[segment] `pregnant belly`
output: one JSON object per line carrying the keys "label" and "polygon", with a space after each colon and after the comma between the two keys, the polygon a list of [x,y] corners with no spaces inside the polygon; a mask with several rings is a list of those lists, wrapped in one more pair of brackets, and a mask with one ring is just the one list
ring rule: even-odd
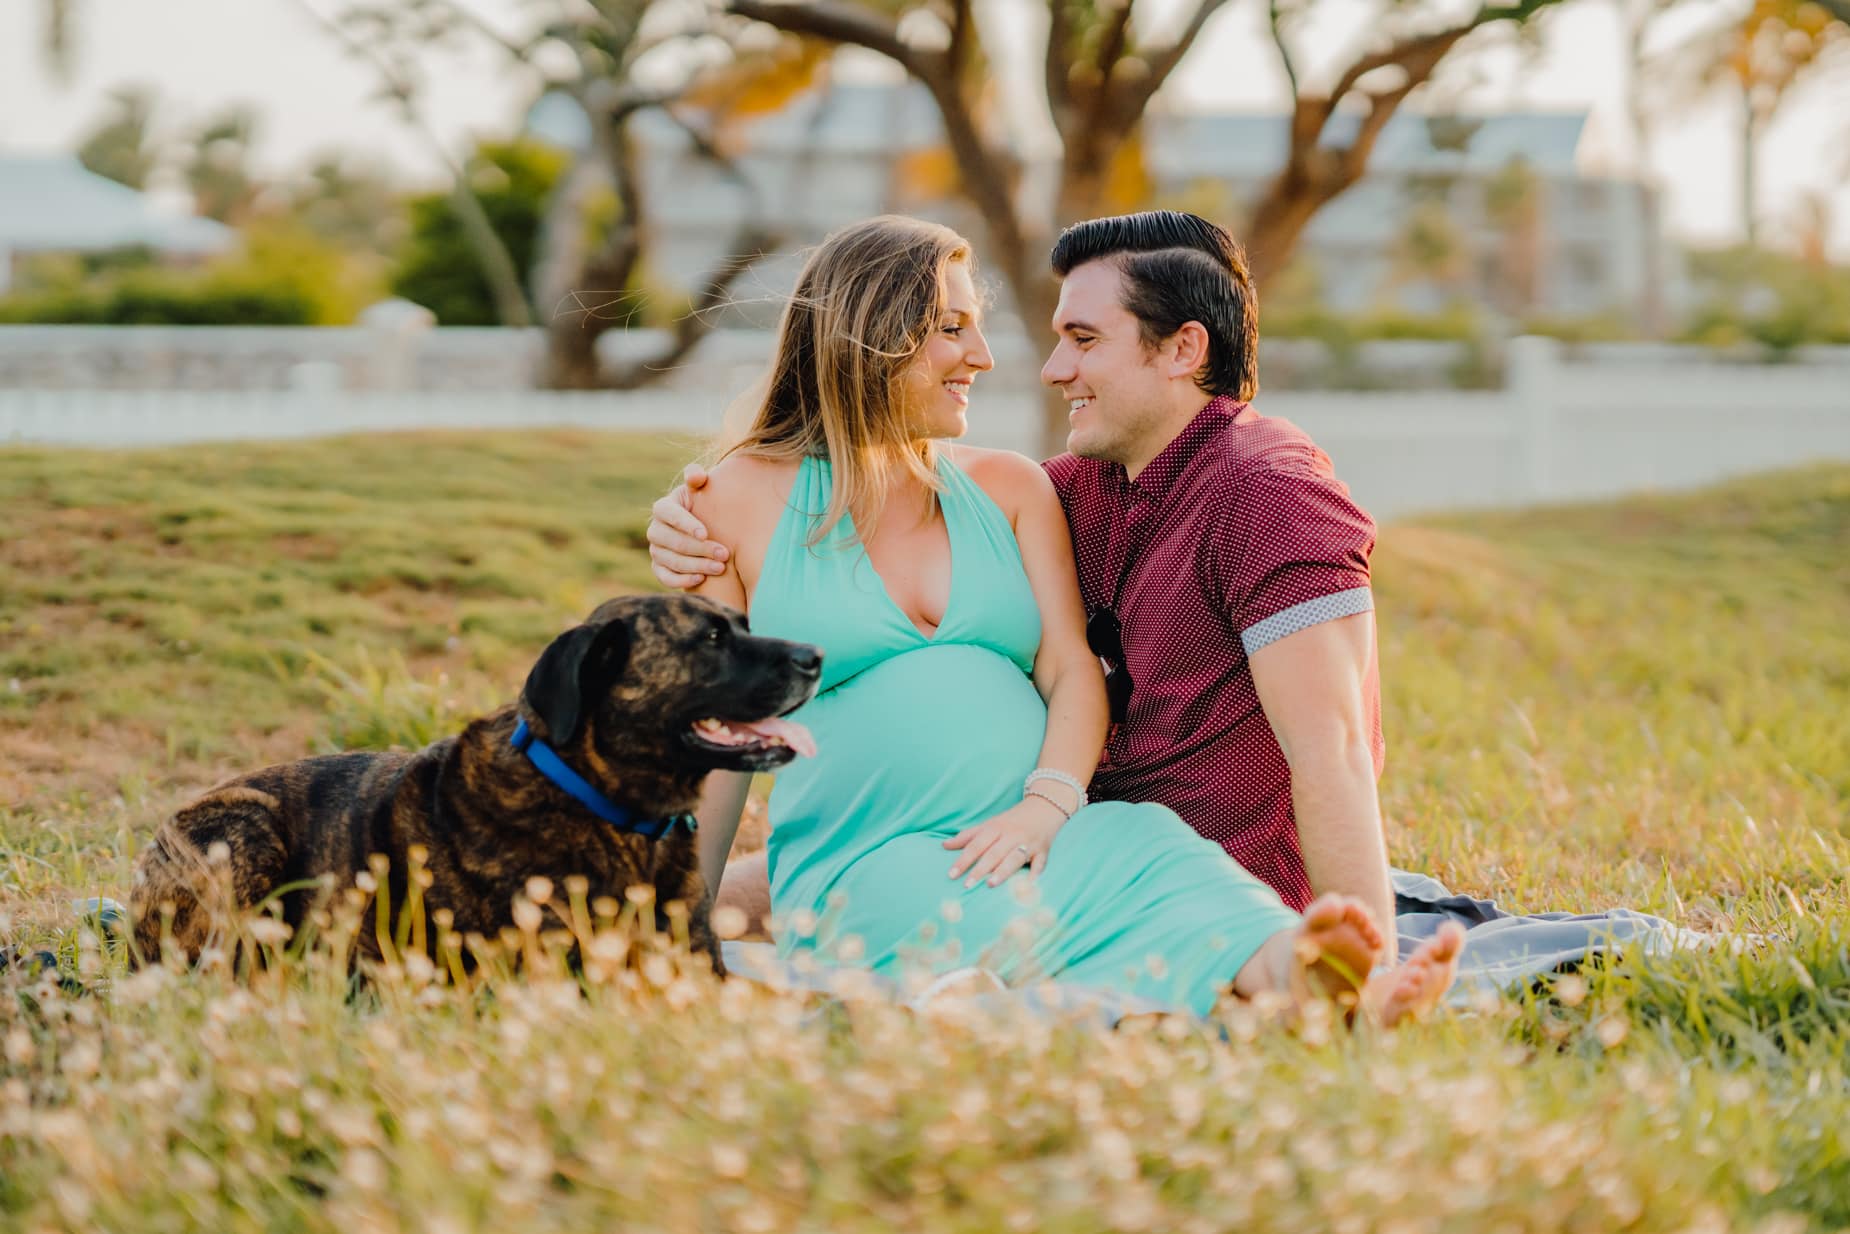
{"label": "pregnant belly", "polygon": [[1046,708],[1033,684],[1014,662],[988,649],[962,644],[933,645],[892,657],[812,701],[792,717],[809,728],[819,747],[816,757],[800,760],[779,772],[771,802],[773,882],[787,889],[796,877],[816,890],[858,857],[896,836],[921,832],[949,835],[1020,800],[1021,780],[1035,764],[1045,734]]}

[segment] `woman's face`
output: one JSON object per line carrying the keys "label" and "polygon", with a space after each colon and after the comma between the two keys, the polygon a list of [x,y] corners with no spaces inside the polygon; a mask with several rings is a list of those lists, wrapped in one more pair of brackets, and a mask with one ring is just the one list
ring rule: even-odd
{"label": "woman's face", "polygon": [[975,374],[993,368],[993,358],[980,329],[981,308],[967,262],[954,260],[946,269],[941,313],[929,337],[902,377],[902,411],[912,432],[922,438],[955,438],[967,431],[968,398]]}

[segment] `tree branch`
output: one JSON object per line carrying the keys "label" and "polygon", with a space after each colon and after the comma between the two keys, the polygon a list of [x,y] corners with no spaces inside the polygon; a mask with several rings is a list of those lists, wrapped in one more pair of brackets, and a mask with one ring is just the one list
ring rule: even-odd
{"label": "tree branch", "polygon": [[1128,40],[1129,23],[1135,0],[1116,0],[1116,12],[1113,16],[1112,23],[1100,43],[1095,63],[1099,71],[1101,80],[1108,81],[1113,68],[1122,57]]}
{"label": "tree branch", "polygon": [[[1113,70],[1123,57],[1128,40],[1129,23],[1134,0],[1117,0],[1117,10],[1099,45],[1094,63],[1098,73],[1098,88],[1091,102],[1085,128],[1086,133],[1096,145],[1107,142],[1116,134],[1108,131],[1114,95]],[[1062,132],[1062,136],[1070,142],[1080,135]]]}
{"label": "tree branch", "polygon": [[1506,20],[1522,22],[1543,8],[1557,4],[1561,0],[1518,0],[1517,4],[1502,6],[1485,6],[1464,22],[1434,32],[1404,38],[1383,51],[1359,58],[1342,76],[1327,98],[1332,107],[1349,93],[1363,76],[1378,69],[1393,66],[1405,67],[1411,62],[1422,62],[1430,57],[1431,65],[1426,70],[1428,77],[1440,57],[1463,37],[1482,27]]}
{"label": "tree branch", "polygon": [[1067,47],[1072,33],[1068,13],[1068,0],[1049,0],[1049,29],[1044,68],[1046,93],[1057,130],[1064,133],[1067,127],[1065,118],[1070,112],[1072,102],[1068,72]]}
{"label": "tree branch", "polygon": [[436,0],[443,10],[455,20],[473,30],[479,35],[499,46],[512,57],[523,63],[528,63],[534,44],[541,40],[534,39],[523,45],[502,33],[477,14],[453,0]]}
{"label": "tree branch", "polygon": [[424,121],[416,106],[416,86],[373,48],[356,39],[337,22],[323,15],[309,0],[298,0],[299,7],[352,55],[367,62],[378,72],[388,94],[399,103],[408,125],[420,135],[452,177],[452,200],[459,220],[480,264],[504,326],[529,326],[537,317],[522,284],[519,271],[482,205],[469,186],[466,168],[454,159],[435,132]]}
{"label": "tree branch", "polygon": [[1153,51],[1146,57],[1150,72],[1126,101],[1126,109],[1133,115],[1141,115],[1148,102],[1161,87],[1196,41],[1207,21],[1225,4],[1227,0],[1200,0],[1198,7],[1182,33],[1168,47]]}
{"label": "tree branch", "polygon": [[1850,0],[1814,0],[1838,21],[1850,26]]}
{"label": "tree branch", "polygon": [[953,14],[947,57],[950,70],[954,77],[962,78],[973,41],[974,23],[971,0],[952,0]]}
{"label": "tree branch", "polygon": [[992,246],[1003,253],[1002,261],[1021,267],[1023,233],[1013,200],[1020,167],[1009,153],[992,145],[985,137],[973,109],[946,55],[914,47],[900,39],[895,22],[839,0],[727,0],[728,11],[770,24],[783,31],[869,48],[896,61],[929,90],[938,108],[947,139],[960,170],[963,190],[989,225]]}
{"label": "tree branch", "polygon": [[728,12],[762,22],[791,34],[806,35],[835,42],[864,47],[887,56],[923,80],[933,73],[935,56],[905,42],[898,34],[897,22],[840,0],[725,0]]}
{"label": "tree branch", "polygon": [[1293,99],[1297,98],[1300,92],[1300,79],[1282,29],[1283,16],[1281,12],[1279,0],[1268,0],[1268,22],[1270,33],[1276,47],[1283,70],[1287,78]]}
{"label": "tree branch", "polygon": [[735,234],[730,253],[716,264],[705,277],[702,289],[688,312],[674,323],[670,342],[656,355],[624,365],[610,375],[608,384],[615,389],[632,389],[649,383],[665,371],[678,365],[713,328],[711,315],[728,301],[732,286],[751,268],[763,260],[780,245],[782,238],[748,220]]}

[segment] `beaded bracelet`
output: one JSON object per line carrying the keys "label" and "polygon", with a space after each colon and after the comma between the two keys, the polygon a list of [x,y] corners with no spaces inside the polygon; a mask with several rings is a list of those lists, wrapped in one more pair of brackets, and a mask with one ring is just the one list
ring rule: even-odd
{"label": "beaded bracelet", "polygon": [[1024,800],[1028,797],[1035,797],[1051,803],[1069,821],[1074,811],[1069,809],[1051,795],[1037,789],[1029,788],[1024,791]]}
{"label": "beaded bracelet", "polygon": [[1084,807],[1089,801],[1085,786],[1072,775],[1054,768],[1042,768],[1031,771],[1023,781],[1023,794],[1029,792],[1029,786],[1037,779],[1051,780],[1073,790],[1077,796],[1077,803],[1073,809],[1073,813]]}

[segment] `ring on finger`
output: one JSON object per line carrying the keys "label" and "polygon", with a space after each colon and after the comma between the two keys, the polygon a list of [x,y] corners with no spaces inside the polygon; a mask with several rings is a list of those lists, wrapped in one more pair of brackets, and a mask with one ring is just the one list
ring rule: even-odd
{"label": "ring on finger", "polygon": [[1032,856],[1031,851],[1025,844],[1016,844],[1013,850],[1020,853],[1026,858]]}

